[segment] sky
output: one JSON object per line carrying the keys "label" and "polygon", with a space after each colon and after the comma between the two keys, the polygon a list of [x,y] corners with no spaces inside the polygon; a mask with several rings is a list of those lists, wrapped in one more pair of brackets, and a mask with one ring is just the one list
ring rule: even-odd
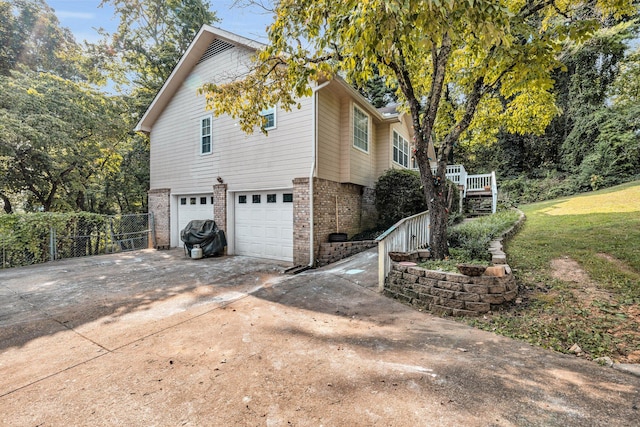
{"label": "sky", "polygon": [[[79,43],[85,40],[92,42],[98,41],[99,37],[94,28],[102,27],[109,32],[114,32],[117,26],[117,22],[113,15],[113,9],[109,6],[99,7],[101,0],[45,0],[54,9],[61,25],[70,29]],[[266,38],[266,28],[271,22],[273,18],[262,9],[256,6],[245,8],[234,6],[235,0],[209,0],[220,21],[215,26],[248,38],[264,42]]]}

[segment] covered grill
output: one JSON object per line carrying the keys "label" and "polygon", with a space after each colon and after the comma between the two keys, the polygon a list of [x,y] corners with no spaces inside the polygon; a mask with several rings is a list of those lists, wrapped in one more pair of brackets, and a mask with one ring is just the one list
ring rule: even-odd
{"label": "covered grill", "polygon": [[[215,221],[211,220],[192,220],[187,225],[180,233],[181,239],[184,243],[185,252],[192,258],[197,258],[209,256],[217,256],[222,255],[227,244],[224,232],[217,227]],[[198,249],[201,248],[201,255]]]}

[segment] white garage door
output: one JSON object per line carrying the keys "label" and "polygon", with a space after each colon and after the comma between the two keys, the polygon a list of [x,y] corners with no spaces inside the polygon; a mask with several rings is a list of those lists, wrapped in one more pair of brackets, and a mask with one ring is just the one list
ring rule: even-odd
{"label": "white garage door", "polygon": [[[186,195],[178,196],[178,232],[184,229],[191,220],[195,220],[214,219],[213,200],[213,194],[202,194],[200,195]],[[178,234],[179,247],[183,247],[183,243]]]}
{"label": "white garage door", "polygon": [[241,193],[235,193],[235,252],[239,255],[244,255],[293,262],[293,196],[292,191],[288,191],[264,191]]}

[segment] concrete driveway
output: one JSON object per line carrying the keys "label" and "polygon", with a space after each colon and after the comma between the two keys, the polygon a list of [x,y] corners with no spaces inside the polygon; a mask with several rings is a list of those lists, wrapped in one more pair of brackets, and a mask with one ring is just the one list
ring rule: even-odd
{"label": "concrete driveway", "polygon": [[376,293],[376,253],[368,251],[342,263],[295,276],[285,276],[281,265],[245,257],[232,257],[189,260],[179,250],[139,252],[70,260],[0,272],[0,426],[99,426],[103,425],[170,426],[290,426],[632,426],[640,425],[640,378],[570,356],[543,350],[414,310]]}

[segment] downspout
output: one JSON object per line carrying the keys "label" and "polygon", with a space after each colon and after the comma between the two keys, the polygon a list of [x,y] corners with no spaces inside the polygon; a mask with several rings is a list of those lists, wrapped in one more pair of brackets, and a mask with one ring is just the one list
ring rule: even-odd
{"label": "downspout", "polygon": [[313,268],[315,263],[314,238],[314,189],[313,180],[317,163],[318,131],[317,125],[318,123],[318,99],[317,92],[321,89],[328,85],[331,81],[327,81],[313,88],[312,113],[312,126],[313,132],[312,155],[312,159],[309,177],[309,205],[310,235],[309,258],[310,260],[308,266]]}

